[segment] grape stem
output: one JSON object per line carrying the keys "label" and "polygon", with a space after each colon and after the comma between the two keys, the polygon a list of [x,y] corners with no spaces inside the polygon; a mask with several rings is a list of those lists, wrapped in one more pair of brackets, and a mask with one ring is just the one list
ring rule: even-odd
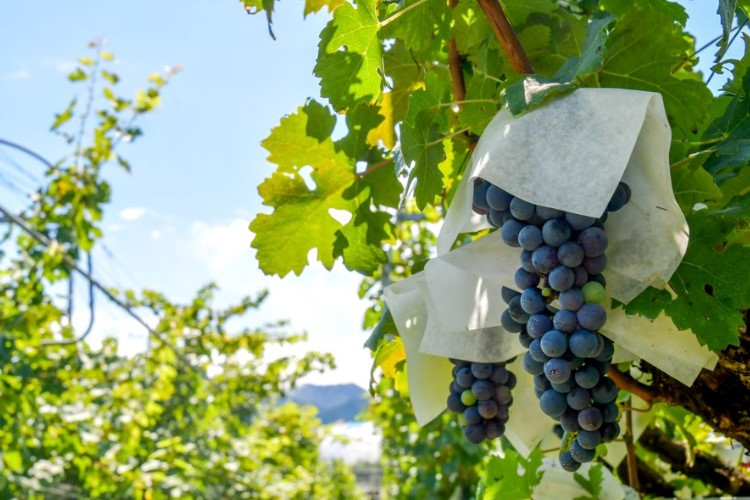
{"label": "grape stem", "polygon": [[612,380],[619,389],[625,390],[640,398],[650,405],[661,400],[662,399],[658,397],[652,392],[651,388],[633,379],[629,374],[621,372],[614,366],[610,366],[608,373],[609,378]]}
{"label": "grape stem", "polygon": [[517,36],[509,22],[498,0],[478,0],[478,2],[488,20],[491,27],[517,74],[534,74],[534,69],[523,48]]}
{"label": "grape stem", "polygon": [[[466,94],[465,82],[462,67],[462,59],[457,47],[456,39],[452,37],[448,41],[449,67],[454,97],[459,110],[462,108],[462,104],[465,100]],[[479,138],[467,131],[465,134],[469,148],[472,152]],[[449,7],[452,9],[458,5],[458,0],[449,0]]]}
{"label": "grape stem", "polygon": [[[626,429],[624,434],[624,438],[626,447],[627,457],[628,483],[630,487],[637,491],[639,491],[636,457],[635,448],[633,441],[633,435],[632,410],[625,410],[625,421]],[[630,406],[633,397],[629,397],[627,401],[627,405]]]}

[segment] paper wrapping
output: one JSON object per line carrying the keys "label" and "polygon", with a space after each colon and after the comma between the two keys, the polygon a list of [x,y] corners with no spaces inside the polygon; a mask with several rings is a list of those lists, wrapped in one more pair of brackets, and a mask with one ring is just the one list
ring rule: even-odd
{"label": "paper wrapping", "polygon": [[[485,130],[459,185],[438,237],[438,257],[429,260],[423,272],[387,287],[384,296],[405,346],[411,399],[418,423],[423,426],[444,411],[452,367],[447,357],[480,362],[503,362],[525,351],[515,334],[504,331],[499,318],[506,307],[501,297],[501,286],[514,287],[513,275],[518,268],[520,250],[503,244],[499,230],[451,251],[458,234],[489,227],[485,217],[472,213],[473,179],[480,177],[529,202],[594,217],[602,215],[620,179],[630,185],[633,197],[623,209],[609,215],[605,225],[608,237],[607,293],[625,304],[649,286],[663,288],[679,264],[687,248],[688,227],[672,193],[668,156],[671,134],[660,94],[618,89],[580,89],[515,119],[507,110],[500,111]],[[704,368],[714,369],[718,357],[700,344],[690,331],[679,331],[667,317],[661,316],[653,322],[641,317],[627,317],[622,309],[609,309],[607,322],[600,332],[615,343],[614,362],[642,358],[688,386]],[[549,433],[554,422],[540,411],[533,387],[533,378],[523,370],[518,359],[509,367],[519,379],[505,434],[519,453],[526,455]],[[609,459],[619,461],[623,455],[614,443]],[[635,427],[645,428],[646,420]]]}

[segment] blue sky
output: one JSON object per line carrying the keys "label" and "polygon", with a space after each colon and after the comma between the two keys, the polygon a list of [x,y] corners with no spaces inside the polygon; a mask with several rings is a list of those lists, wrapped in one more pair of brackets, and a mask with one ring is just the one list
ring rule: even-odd
{"label": "blue sky", "polygon": [[[369,353],[361,348],[366,335],[359,326],[366,304],[356,299],[359,276],[339,268],[330,273],[317,266],[307,269],[302,277],[268,278],[258,270],[249,247],[248,223],[262,207],[255,187],[273,170],[260,143],[280,118],[319,93],[317,80],[312,74],[319,31],[327,20],[327,13],[302,17],[302,2],[276,2],[275,24],[276,42],[268,36],[264,18],[245,15],[237,0],[130,1],[126,2],[68,0],[64,2],[8,2],[4,7],[5,24],[0,34],[0,137],[18,142],[55,161],[68,151],[64,143],[48,131],[54,113],[60,111],[79,89],[64,78],[91,39],[105,37],[118,60],[114,70],[122,76],[124,90],[142,87],[149,73],[177,63],[184,69],[165,89],[162,107],[140,123],[146,136],[122,151],[134,167],[131,176],[112,167],[113,200],[104,220],[105,242],[116,258],[97,252],[95,274],[110,286],[159,289],[175,300],[187,300],[204,282],[215,281],[222,287],[221,302],[230,301],[268,287],[272,293],[265,307],[250,319],[255,324],[286,318],[295,330],[311,335],[306,347],[334,353],[339,370],[310,378],[311,382],[354,382],[364,386],[369,378]],[[120,336],[124,352],[136,352],[145,346],[145,332],[99,296],[100,311],[93,341],[110,334]],[[26,204],[24,196],[5,187],[3,178],[28,191],[34,184],[9,165],[8,156],[40,177],[41,168],[11,150],[0,148],[0,202],[18,211]],[[687,29],[697,37],[699,46],[721,33],[714,0],[683,1],[690,15]],[[700,68],[710,68],[714,49],[704,51]],[[76,315],[77,324],[88,321],[83,306]],[[711,87],[717,88],[724,80],[715,77]],[[742,52],[739,39],[731,53]]]}

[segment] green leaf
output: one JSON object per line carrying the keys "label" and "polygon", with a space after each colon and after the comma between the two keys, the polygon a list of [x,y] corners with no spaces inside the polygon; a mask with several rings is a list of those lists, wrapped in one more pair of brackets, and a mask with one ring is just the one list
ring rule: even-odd
{"label": "green leaf", "polygon": [[708,153],[699,153],[693,156],[672,165],[671,174],[674,193],[680,207],[684,213],[691,213],[695,204],[700,203],[706,204],[721,199],[723,194],[714,181],[710,174],[701,168],[708,157]]}
{"label": "green leaf", "polygon": [[590,468],[588,474],[588,479],[578,473],[574,473],[574,480],[586,490],[590,495],[590,497],[577,497],[576,500],[583,500],[590,499],[595,500],[601,498],[603,479],[602,463],[597,463]]}
{"label": "green leaf", "polygon": [[[492,455],[486,467],[482,481],[484,489],[483,499],[489,500],[499,498],[526,499],[531,498],[534,489],[541,480],[543,472],[539,471],[542,461],[543,454],[540,448],[536,448],[526,460],[513,449],[507,449],[503,458]],[[519,473],[519,466],[524,470],[523,474]]]}
{"label": "green leaf", "polygon": [[720,47],[715,56],[715,60],[716,62],[720,61],[728,49],[728,44],[738,4],[737,0],[719,0],[717,12],[720,18],[722,27],[722,34],[721,38],[717,44]]}
{"label": "green leaf", "polygon": [[17,473],[22,473],[24,469],[23,466],[23,459],[22,455],[19,451],[15,450],[11,450],[9,451],[5,451],[2,453],[3,461],[8,468]]}
{"label": "green leaf", "polygon": [[553,0],[500,0],[503,8],[512,26],[517,28],[524,24],[530,15],[536,13],[543,13],[548,14],[554,12],[558,7],[557,2]]}
{"label": "green leaf", "polygon": [[636,5],[645,11],[644,15],[651,15],[652,13],[660,13],[670,20],[675,21],[682,26],[686,24],[688,17],[685,7],[676,2],[665,0],[604,0],[603,7],[613,14],[620,16],[632,6]]}
{"label": "green leaf", "polygon": [[73,112],[77,102],[77,98],[71,99],[71,101],[63,112],[55,115],[55,120],[49,130],[53,131],[57,129],[62,125],[70,120],[73,116]]}
{"label": "green leaf", "polygon": [[398,336],[398,332],[395,325],[394,321],[389,309],[385,307],[380,319],[365,343],[363,347],[371,350],[375,350],[382,339],[388,334]]}
{"label": "green leaf", "polygon": [[346,0],[305,0],[304,14],[305,18],[309,14],[318,12],[325,7],[327,7],[328,11],[332,12],[338,7],[346,2]]}
{"label": "green leaf", "polygon": [[503,96],[511,113],[515,115],[518,115],[540,104],[547,98],[555,94],[567,92],[576,88],[576,85],[570,82],[565,83],[543,77],[538,75],[528,76],[507,87],[504,91]]}
{"label": "green leaf", "polygon": [[661,93],[675,139],[686,136],[698,127],[705,115],[707,107],[712,98],[711,93],[697,74],[692,71],[690,54],[695,48],[673,15],[654,7],[668,2],[629,2],[618,19],[607,41],[603,68],[599,75],[599,82],[602,87],[609,87],[644,90]]}
{"label": "green leaf", "polygon": [[442,0],[407,0],[399,3],[400,7],[396,10],[388,13],[389,17],[381,23],[383,38],[397,38],[403,41],[406,48],[418,53],[426,52],[436,41],[440,43],[447,30],[447,22],[449,18],[447,14],[447,3]]}
{"label": "green leaf", "polygon": [[381,242],[388,238],[391,225],[390,221],[391,217],[388,213],[371,211],[369,205],[363,204],[358,209],[354,217],[346,225],[336,232],[333,253],[335,257],[343,256],[344,264],[348,269],[361,272],[366,275],[371,275],[379,269],[380,265],[387,261],[387,255],[381,246]]}
{"label": "green leaf", "polygon": [[68,74],[68,79],[73,82],[86,80],[89,76],[80,68],[75,68],[77,69]]}
{"label": "green leaf", "polygon": [[345,3],[335,10],[333,18],[322,31],[319,46],[319,56],[313,72],[321,79],[321,96],[328,98],[336,110],[344,109],[360,101],[374,102],[380,93],[382,80],[378,71],[380,66],[382,53],[381,43],[378,37],[379,25],[375,8],[376,0],[360,0],[355,8],[352,4]]}
{"label": "green leaf", "polygon": [[469,82],[466,91],[465,101],[459,115],[459,120],[462,126],[467,128],[476,135],[480,135],[498,111],[500,106],[500,82],[496,79],[488,77],[482,74],[475,73]]}
{"label": "green leaf", "polygon": [[366,103],[360,103],[355,107],[348,109],[346,115],[346,121],[348,129],[348,134],[343,138],[336,142],[337,147],[341,148],[349,157],[358,160],[366,160],[366,154],[370,148],[368,141],[368,135],[374,129],[385,119],[379,112],[379,108]]}

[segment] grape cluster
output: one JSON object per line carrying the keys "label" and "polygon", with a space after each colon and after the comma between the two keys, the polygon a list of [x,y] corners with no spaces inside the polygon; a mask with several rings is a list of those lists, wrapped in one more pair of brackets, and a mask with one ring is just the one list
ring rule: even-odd
{"label": "grape cluster", "polygon": [[[523,369],[534,376],[535,390],[543,412],[558,421],[562,431],[572,436],[570,448],[560,454],[560,463],[565,470],[576,471],[582,463],[594,460],[596,445],[614,440],[621,432],[618,423],[617,388],[607,375],[614,350],[612,342],[597,332],[606,323],[606,311],[600,303],[605,297],[606,281],[602,275],[607,263],[605,251],[609,242],[603,225],[608,213],[618,210],[629,201],[631,194],[629,185],[620,182],[603,216],[597,219],[530,203],[478,178],[474,192],[474,211],[485,216],[492,226],[500,228],[502,240],[509,246],[521,248],[521,266],[515,274],[514,281],[520,292],[504,287],[501,295],[508,306],[502,315],[501,322],[505,330],[519,334],[520,343],[529,350],[523,358]],[[560,310],[550,304],[558,299]]]}
{"label": "grape cluster", "polygon": [[450,359],[453,364],[453,379],[450,385],[450,394],[447,401],[447,406],[450,411],[459,414],[465,436],[471,443],[479,443],[486,439],[493,439],[503,435],[509,414],[509,408],[513,401],[511,391],[516,385],[516,376],[506,368],[506,363],[481,363]]}

